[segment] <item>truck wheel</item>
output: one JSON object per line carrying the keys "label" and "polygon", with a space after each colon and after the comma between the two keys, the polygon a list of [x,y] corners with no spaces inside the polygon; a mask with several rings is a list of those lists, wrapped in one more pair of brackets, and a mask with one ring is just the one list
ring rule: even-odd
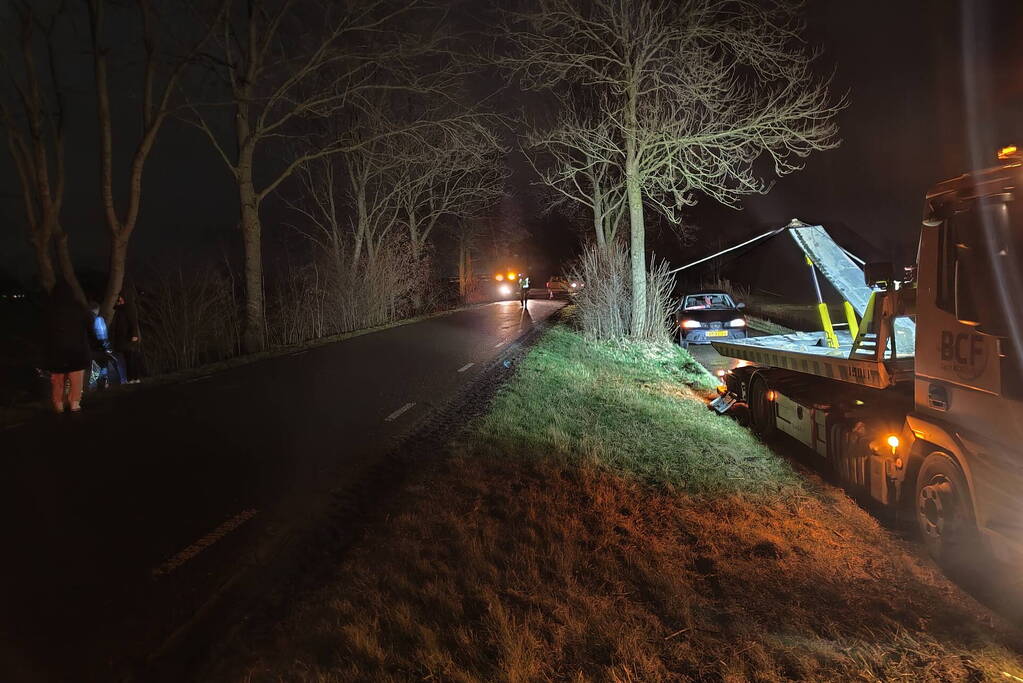
{"label": "truck wheel", "polygon": [[916,515],[919,529],[929,552],[935,560],[945,565],[960,565],[969,561],[977,538],[977,531],[967,484],[963,474],[955,462],[944,453],[931,453],[922,464],[917,478],[916,491]]}
{"label": "truck wheel", "polygon": [[768,397],[769,390],[766,379],[757,373],[750,382],[748,403],[751,417],[751,422],[754,432],[764,439],[768,439],[774,436],[776,432],[775,405]]}

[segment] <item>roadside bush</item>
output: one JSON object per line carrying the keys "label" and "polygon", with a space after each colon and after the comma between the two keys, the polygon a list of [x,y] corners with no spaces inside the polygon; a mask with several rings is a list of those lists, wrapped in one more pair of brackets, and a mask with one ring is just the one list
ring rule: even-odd
{"label": "roadside bush", "polygon": [[[585,285],[576,298],[578,322],[585,335],[592,339],[621,339],[629,336],[632,311],[631,294],[631,276],[628,250],[624,244],[616,241],[603,249],[594,244],[585,248],[572,275],[573,279],[582,281]],[[671,294],[674,286],[674,277],[669,274],[667,263],[654,261],[647,274],[647,303],[646,326],[634,337],[658,341],[668,340],[670,334],[669,318],[675,307]]]}
{"label": "roadside bush", "polygon": [[142,347],[149,371],[156,374],[193,368],[208,363],[216,362],[236,355],[239,348],[239,321],[233,280],[230,273],[209,264],[185,270],[182,266],[155,268],[144,279],[144,287],[138,299],[139,317],[142,334]]}
{"label": "roadside bush", "polygon": [[421,305],[429,271],[415,262],[405,241],[396,238],[383,243],[353,262],[341,262],[324,257],[302,266],[287,265],[279,270],[269,282],[267,301],[268,338],[271,346],[282,346],[388,323],[413,315],[417,302]]}

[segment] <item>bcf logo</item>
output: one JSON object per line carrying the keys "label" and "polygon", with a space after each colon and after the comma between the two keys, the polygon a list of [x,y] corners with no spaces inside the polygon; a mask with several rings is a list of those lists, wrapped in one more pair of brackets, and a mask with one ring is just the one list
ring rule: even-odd
{"label": "bcf logo", "polygon": [[950,366],[961,379],[975,379],[983,373],[986,366],[987,356],[987,347],[984,337],[978,334],[967,332],[954,333],[950,331],[942,331],[940,352],[942,364],[947,370]]}

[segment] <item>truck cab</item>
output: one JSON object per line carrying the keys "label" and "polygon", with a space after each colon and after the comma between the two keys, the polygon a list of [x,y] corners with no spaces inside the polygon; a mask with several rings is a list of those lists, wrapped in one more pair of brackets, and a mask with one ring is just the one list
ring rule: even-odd
{"label": "truck cab", "polygon": [[1023,167],[1015,156],[1005,156],[1003,165],[940,183],[928,192],[919,244],[916,303],[917,340],[915,357],[914,410],[907,416],[905,434],[916,480],[915,511],[924,539],[936,555],[947,554],[964,529],[976,528],[998,558],[1015,562],[1023,558],[1023,374],[1023,221]]}

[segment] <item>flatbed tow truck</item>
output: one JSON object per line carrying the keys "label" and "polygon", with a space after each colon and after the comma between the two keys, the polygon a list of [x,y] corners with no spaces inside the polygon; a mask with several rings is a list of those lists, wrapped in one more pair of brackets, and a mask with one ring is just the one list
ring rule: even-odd
{"label": "flatbed tow truck", "polygon": [[[916,264],[897,277],[891,264],[858,264],[822,228],[795,221],[776,232],[787,232],[805,253],[821,314],[822,330],[712,343],[719,353],[739,360],[738,366],[724,373],[712,408],[722,414],[745,409],[753,431],[766,438],[781,431],[806,445],[852,490],[914,517],[929,551],[940,561],[962,560],[980,539],[996,558],[1014,563],[1023,559],[1023,353],[1023,195],[1023,166],[1015,147],[999,152],[1000,165],[937,184],[927,195]],[[820,293],[818,271],[845,297],[846,329],[835,329]]]}

